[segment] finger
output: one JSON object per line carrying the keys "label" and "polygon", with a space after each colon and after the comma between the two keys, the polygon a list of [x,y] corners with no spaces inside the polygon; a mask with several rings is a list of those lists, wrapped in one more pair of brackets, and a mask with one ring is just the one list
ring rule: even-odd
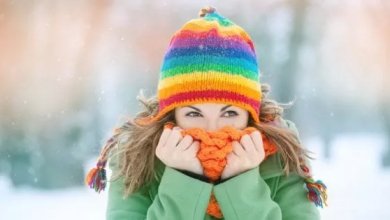
{"label": "finger", "polygon": [[165,146],[165,145],[172,130],[168,128],[164,128],[164,129],[160,137],[158,144],[158,146]]}
{"label": "finger", "polygon": [[251,153],[251,152],[255,152],[256,151],[255,146],[252,140],[248,134],[246,134],[242,136],[240,140],[241,145],[244,147],[245,151]]}
{"label": "finger", "polygon": [[187,148],[185,150],[189,151],[189,153],[196,155],[198,153],[200,146],[200,145],[199,141],[196,141],[192,142],[192,144]]}
{"label": "finger", "polygon": [[230,166],[230,168],[233,164],[235,160],[236,162],[239,158],[240,157],[235,154],[231,153],[232,154],[228,154],[226,157],[227,162],[225,167],[228,166]]}
{"label": "finger", "polygon": [[243,147],[239,142],[235,141],[233,141],[232,144],[233,149],[233,153],[237,156],[239,156],[239,157],[244,155],[245,153],[245,151]]}
{"label": "finger", "polygon": [[171,129],[169,128],[164,128],[164,129],[159,139],[158,145],[156,146],[155,153],[158,158],[160,158],[162,154],[164,149],[165,149],[164,147],[168,139],[171,132]]}
{"label": "finger", "polygon": [[182,129],[180,127],[176,126],[172,128],[174,129],[172,130],[179,131],[180,135],[179,141],[181,141],[183,139],[183,135],[181,135]]}
{"label": "finger", "polygon": [[255,145],[255,149],[259,152],[265,151],[264,150],[263,143],[261,133],[258,131],[254,131],[256,132],[252,132],[250,136],[251,136],[251,138]]}
{"label": "finger", "polygon": [[165,145],[165,147],[172,148],[176,148],[177,145],[181,138],[182,138],[181,135],[180,131],[176,129],[172,129],[172,130]]}
{"label": "finger", "polygon": [[177,149],[179,150],[183,150],[187,149],[193,142],[193,138],[189,135],[187,135],[182,139],[181,140],[177,146]]}

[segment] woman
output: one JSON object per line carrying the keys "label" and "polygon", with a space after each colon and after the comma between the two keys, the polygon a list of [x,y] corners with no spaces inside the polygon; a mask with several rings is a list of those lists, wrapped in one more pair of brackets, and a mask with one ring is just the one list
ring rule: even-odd
{"label": "woman", "polygon": [[307,151],[301,145],[296,127],[293,122],[282,118],[283,108],[274,101],[267,98],[270,86],[260,83],[255,50],[250,36],[240,27],[228,19],[218,14],[214,8],[207,7],[200,10],[200,18],[191,20],[174,34],[164,58],[161,70],[157,96],[149,99],[142,96],[139,99],[146,109],[115,130],[113,137],[106,143],[100,156],[97,167],[90,172],[86,180],[89,185],[97,191],[103,190],[106,185],[104,168],[108,159],[113,175],[111,179],[108,194],[107,219],[115,220],[126,219],[270,219],[288,219],[311,220],[319,219],[319,213],[316,207],[326,204],[326,187],[321,181],[314,182],[310,174]]}

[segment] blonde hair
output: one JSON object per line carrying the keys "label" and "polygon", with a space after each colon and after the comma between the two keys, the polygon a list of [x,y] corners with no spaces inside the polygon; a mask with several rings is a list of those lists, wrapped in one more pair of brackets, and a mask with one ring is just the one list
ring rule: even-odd
{"label": "blonde hair", "polygon": [[[116,129],[116,135],[114,135],[117,144],[114,149],[110,154],[110,159],[117,156],[118,167],[112,178],[111,182],[120,177],[123,177],[124,183],[124,195],[127,196],[136,191],[146,184],[152,181],[160,178],[156,170],[156,166],[163,163],[155,156],[155,150],[162,132],[165,123],[171,121],[175,122],[174,110],[168,113],[160,120],[150,125],[142,126],[135,123],[135,119],[157,114],[158,108],[158,101],[156,96],[146,98],[142,92],[137,98],[142,104],[144,108],[142,111],[136,114],[135,118],[127,120],[123,125]],[[277,147],[282,159],[284,172],[288,175],[290,171],[294,171],[303,177],[306,177],[301,168],[302,164],[307,158],[312,158],[307,154],[309,153],[301,144],[297,133],[290,129],[283,127],[277,126],[271,122],[282,116],[285,108],[289,108],[292,104],[281,104],[267,97],[270,91],[270,86],[267,84],[261,84],[262,95],[263,93],[260,115],[261,124],[255,123],[251,116],[247,125],[257,128],[260,132],[268,137]]]}

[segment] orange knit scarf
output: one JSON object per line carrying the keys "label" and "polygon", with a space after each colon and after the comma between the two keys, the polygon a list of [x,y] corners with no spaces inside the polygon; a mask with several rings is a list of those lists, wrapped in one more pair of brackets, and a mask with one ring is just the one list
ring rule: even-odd
{"label": "orange knit scarf", "polygon": [[[213,182],[217,181],[221,176],[223,170],[227,162],[226,156],[233,151],[232,144],[233,141],[240,141],[241,137],[246,134],[250,134],[258,129],[252,127],[248,127],[243,130],[238,130],[231,126],[225,126],[217,131],[211,132],[199,128],[185,129],[181,131],[182,136],[188,135],[192,136],[194,141],[196,140],[200,142],[200,147],[197,156],[203,168],[205,175]],[[208,214],[217,218],[222,218],[223,216],[213,192],[212,194],[207,209]],[[263,145],[265,153],[265,158],[277,152],[277,147],[262,134]],[[176,125],[171,122],[167,122],[164,127],[167,128],[172,128]]]}

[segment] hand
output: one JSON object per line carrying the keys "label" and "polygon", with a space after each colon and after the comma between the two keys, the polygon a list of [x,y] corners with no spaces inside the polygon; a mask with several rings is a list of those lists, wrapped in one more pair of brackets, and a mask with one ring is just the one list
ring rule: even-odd
{"label": "hand", "polygon": [[199,160],[196,155],[199,149],[199,141],[193,141],[193,138],[189,135],[185,135],[183,138],[181,132],[182,129],[176,126],[172,129],[168,128],[164,128],[164,130],[159,140],[159,142],[156,148],[156,155],[165,165],[176,169],[189,171],[196,174],[203,175],[203,169]]}
{"label": "hand", "polygon": [[263,144],[262,137],[259,131],[253,131],[250,135],[246,134],[241,137],[240,142],[236,141],[232,142],[233,151],[227,156],[227,163],[222,173],[221,178],[223,180],[237,175],[241,173],[256,167],[260,165],[260,163],[265,159],[265,154]]}

